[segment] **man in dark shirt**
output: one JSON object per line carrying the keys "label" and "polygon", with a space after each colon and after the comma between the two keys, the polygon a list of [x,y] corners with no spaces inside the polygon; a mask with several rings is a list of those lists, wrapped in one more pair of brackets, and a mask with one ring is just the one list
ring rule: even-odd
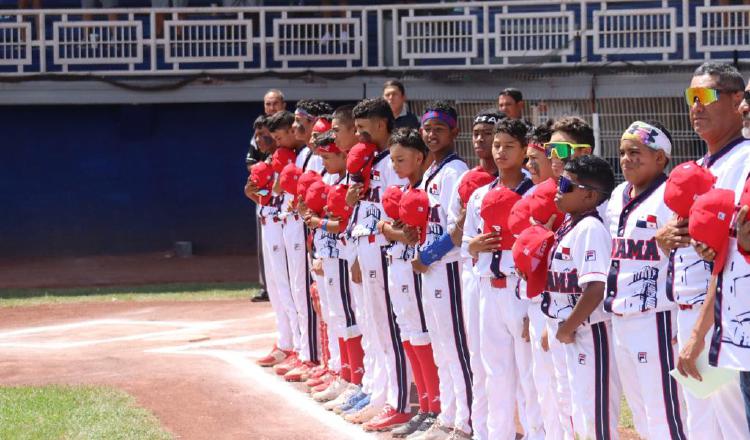
{"label": "man in dark shirt", "polygon": [[384,84],[383,97],[390,105],[395,121],[393,126],[393,130],[404,127],[416,129],[420,128],[420,123],[417,117],[409,111],[408,105],[406,102],[406,94],[404,84],[397,80],[389,80]]}

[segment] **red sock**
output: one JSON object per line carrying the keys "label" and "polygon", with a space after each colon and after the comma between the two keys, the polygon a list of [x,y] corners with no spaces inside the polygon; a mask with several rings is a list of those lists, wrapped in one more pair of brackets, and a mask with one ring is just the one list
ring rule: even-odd
{"label": "red sock", "polygon": [[343,338],[338,338],[338,342],[340,354],[341,364],[341,378],[347,382],[351,382],[351,371],[349,359],[348,350],[346,342]]}
{"label": "red sock", "polygon": [[418,392],[420,412],[429,412],[429,396],[427,392],[420,361],[413,347],[410,342],[406,341],[402,343],[410,363],[413,374],[415,384]]}
{"label": "red sock", "polygon": [[422,374],[429,400],[429,411],[435,413],[440,413],[440,403],[439,380],[437,371],[437,367],[435,363],[431,344],[414,346],[412,347],[419,359]]}
{"label": "red sock", "polygon": [[364,359],[364,352],[362,346],[362,337],[361,335],[345,341],[348,354],[348,360],[350,368],[350,383],[357,385],[361,385],[364,372],[364,367],[363,363]]}

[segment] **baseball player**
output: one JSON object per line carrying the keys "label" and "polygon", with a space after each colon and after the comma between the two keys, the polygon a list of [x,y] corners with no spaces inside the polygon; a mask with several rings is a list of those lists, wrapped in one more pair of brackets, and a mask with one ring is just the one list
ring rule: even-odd
{"label": "baseball player", "polygon": [[[277,273],[286,274],[286,254],[283,241],[283,221],[280,216],[283,199],[283,194],[272,193],[272,188],[275,176],[268,162],[260,162],[253,166],[256,171],[256,176],[251,175],[245,188],[245,194],[258,205],[258,222],[266,235],[263,244],[263,250],[268,264],[264,267],[269,275]],[[276,317],[276,327],[279,334],[278,340],[273,349],[267,356],[257,361],[259,365],[269,367],[276,365],[291,357],[295,357],[294,342],[299,339],[299,328],[297,322],[297,316],[289,284],[288,276],[267,276],[267,285],[270,301]],[[272,154],[276,148],[274,144],[262,143],[262,148],[266,146],[271,148],[265,152]],[[261,169],[266,171],[265,175],[257,176]]]}
{"label": "baseball player", "polygon": [[422,298],[440,381],[441,412],[434,425],[418,438],[424,440],[447,438],[471,438],[470,414],[472,382],[469,355],[462,306],[462,290],[460,274],[460,249],[454,245],[450,235],[454,230],[460,207],[455,198],[460,176],[469,169],[455,151],[455,139],[459,132],[457,112],[447,102],[438,101],[428,105],[422,118],[420,132],[434,160],[426,172],[419,187],[425,191],[429,198],[429,214],[425,242],[418,246],[418,253],[412,261],[415,272],[422,273],[423,291]]}
{"label": "baseball player", "polygon": [[354,264],[361,272],[364,291],[363,300],[365,319],[363,324],[369,326],[373,338],[371,351],[375,353],[374,380],[369,405],[346,419],[356,423],[370,422],[372,428],[389,423],[389,418],[409,420],[408,407],[408,398],[410,383],[405,354],[401,342],[400,331],[392,308],[391,293],[387,287],[387,267],[382,247],[387,246],[387,240],[377,228],[378,222],[387,217],[383,210],[381,195],[387,186],[407,184],[405,179],[401,179],[394,173],[387,146],[393,122],[393,115],[387,102],[381,98],[362,100],[353,110],[357,135],[360,141],[374,145],[373,158],[366,154],[354,156],[354,149],[350,151],[347,163],[350,181],[367,181],[367,189],[363,183],[356,183],[350,186],[346,202],[355,207],[351,235],[357,243],[357,260]]}
{"label": "baseball player", "polygon": [[428,155],[428,149],[417,130],[402,127],[392,134],[388,142],[393,169],[400,179],[408,179],[409,185],[404,187],[394,186],[387,188],[382,198],[384,210],[394,221],[381,220],[378,226],[384,235],[391,243],[386,249],[386,257],[388,264],[388,287],[391,294],[393,308],[401,333],[402,344],[407,355],[418,394],[419,402],[419,412],[402,426],[395,429],[391,434],[397,438],[404,438],[420,430],[426,431],[440,412],[440,401],[438,373],[434,358],[422,300],[422,282],[420,276],[413,272],[411,262],[416,252],[416,246],[421,232],[407,226],[400,218],[400,208],[402,196],[409,193],[421,182]]}
{"label": "baseball player", "polygon": [[[747,176],[744,169],[748,161],[748,141],[742,138],[743,121],[742,114],[749,110],[741,92],[745,85],[741,74],[732,65],[708,62],[696,69],[686,94],[692,125],[697,134],[706,142],[707,153],[698,163],[715,177],[715,187],[737,191],[744,183]],[[712,262],[703,259],[690,244],[690,237],[687,232],[689,206],[685,201],[672,205],[676,216],[657,232],[657,241],[661,248],[670,253],[669,275],[667,282],[667,293],[679,306],[677,321],[678,342],[681,353],[677,368],[684,374],[694,373],[695,360],[705,347],[710,347],[716,355],[717,364],[724,365],[724,353],[730,353],[736,349],[731,343],[712,341],[710,331],[713,323],[714,297],[708,291]],[[733,382],[719,389],[706,399],[698,399],[689,393],[685,393],[687,412],[687,434],[689,438],[750,438],[746,424],[741,422],[745,412],[739,383]],[[734,313],[725,314],[725,306],[732,303],[721,301],[722,321],[734,319]],[[725,284],[721,300],[730,298]],[[732,297],[738,292],[737,287],[732,286]],[[727,326],[722,324],[723,334],[727,336]],[[688,209],[678,213],[678,205]],[[728,267],[740,270],[741,264]]]}
{"label": "baseball player", "polygon": [[[604,303],[604,309],[611,314],[614,349],[620,380],[638,431],[643,438],[684,439],[682,392],[669,373],[675,366],[675,354],[671,343],[676,336],[676,305],[667,299],[665,290],[666,282],[667,257],[658,247],[654,237],[657,229],[668,221],[672,214],[663,202],[667,177],[664,172],[672,152],[672,141],[670,132],[656,121],[634,121],[622,135],[620,146],[620,164],[626,181],[615,188],[607,205],[605,221],[612,237],[612,250]],[[588,254],[589,260],[601,257]]]}
{"label": "baseball player", "polygon": [[[523,170],[526,148],[527,125],[521,121],[504,119],[496,124],[492,150],[499,177],[492,183],[476,190],[467,204],[463,238],[464,252],[476,259],[475,271],[479,277],[480,313],[480,346],[486,374],[486,387],[488,399],[488,438],[510,438],[515,432],[515,423],[513,415],[517,394],[520,419],[529,438],[540,438],[544,436],[543,426],[532,375],[530,346],[525,338],[528,304],[525,293],[518,290],[518,278],[515,274],[511,250],[513,237],[507,223],[507,218],[515,201],[533,193],[533,183]],[[513,393],[495,393],[497,389],[515,390]],[[482,208],[490,202],[497,205],[491,209]],[[492,213],[493,222],[487,222],[488,213]],[[516,393],[519,383],[522,392]]]}
{"label": "baseball player", "polygon": [[[485,373],[481,358],[480,347],[479,306],[479,293],[478,280],[473,271],[474,264],[473,259],[462,254],[462,270],[461,275],[464,319],[465,323],[472,375],[472,392],[471,415],[473,437],[479,440],[487,440],[487,399],[485,387]],[[460,245],[463,234],[464,221],[466,214],[465,207],[471,195],[476,189],[489,183],[496,178],[497,169],[492,158],[492,141],[494,137],[494,127],[497,122],[504,118],[504,114],[492,111],[478,113],[474,119],[472,129],[472,138],[474,151],[479,160],[479,166],[462,174],[459,180],[458,190],[454,197],[458,197],[458,203],[461,208],[454,231],[456,238],[453,243]]]}
{"label": "baseball player", "polygon": [[582,438],[610,439],[618,437],[617,428],[620,404],[620,386],[613,350],[610,317],[601,307],[610,263],[609,257],[612,245],[610,233],[598,215],[597,206],[608,198],[614,187],[614,175],[608,163],[599,157],[587,155],[569,160],[559,181],[558,194],[555,200],[560,210],[567,214],[565,221],[555,234],[555,242],[551,252],[547,287],[543,297],[542,310],[549,316],[558,320],[555,337],[565,345],[566,359],[572,404],[573,426],[576,434]]}

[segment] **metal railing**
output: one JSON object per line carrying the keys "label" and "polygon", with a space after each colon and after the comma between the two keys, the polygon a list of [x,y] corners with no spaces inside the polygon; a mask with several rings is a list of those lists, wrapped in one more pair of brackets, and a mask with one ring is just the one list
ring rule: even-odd
{"label": "metal railing", "polygon": [[[707,59],[727,59],[750,56],[750,6],[715,6],[709,1],[667,0],[655,1],[535,0],[364,6],[209,8],[8,10],[0,12],[0,75],[96,73],[102,75],[168,75],[201,72],[233,73],[314,71],[321,72],[371,72],[397,70],[497,69],[514,67],[595,66],[622,63],[671,64],[697,64]],[[167,18],[160,36],[156,31],[161,17]],[[105,21],[105,15],[117,15],[117,20]]]}

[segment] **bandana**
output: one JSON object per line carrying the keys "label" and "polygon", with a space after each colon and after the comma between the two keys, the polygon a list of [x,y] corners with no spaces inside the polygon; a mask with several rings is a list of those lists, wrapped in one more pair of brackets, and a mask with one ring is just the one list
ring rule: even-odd
{"label": "bandana", "polygon": [[495,125],[501,119],[497,117],[497,116],[489,114],[481,114],[476,116],[473,122],[473,126],[480,123],[490,124]]}
{"label": "bandana", "polygon": [[318,148],[318,152],[331,153],[341,153],[341,151],[337,146],[335,143],[332,142],[327,144],[319,146]]}
{"label": "bandana", "polygon": [[295,115],[301,116],[309,120],[313,120],[317,119],[317,118],[301,108],[296,108],[295,111]]}
{"label": "bandana", "polygon": [[671,156],[672,145],[665,133],[658,128],[641,121],[635,121],[630,126],[622,135],[621,140],[633,140],[642,144],[654,150],[661,150],[665,152],[668,157]]}
{"label": "bandana", "polygon": [[427,120],[436,119],[446,124],[450,129],[454,129],[457,125],[457,122],[452,116],[445,112],[439,111],[428,111],[422,116],[421,120],[421,124],[424,125]]}

